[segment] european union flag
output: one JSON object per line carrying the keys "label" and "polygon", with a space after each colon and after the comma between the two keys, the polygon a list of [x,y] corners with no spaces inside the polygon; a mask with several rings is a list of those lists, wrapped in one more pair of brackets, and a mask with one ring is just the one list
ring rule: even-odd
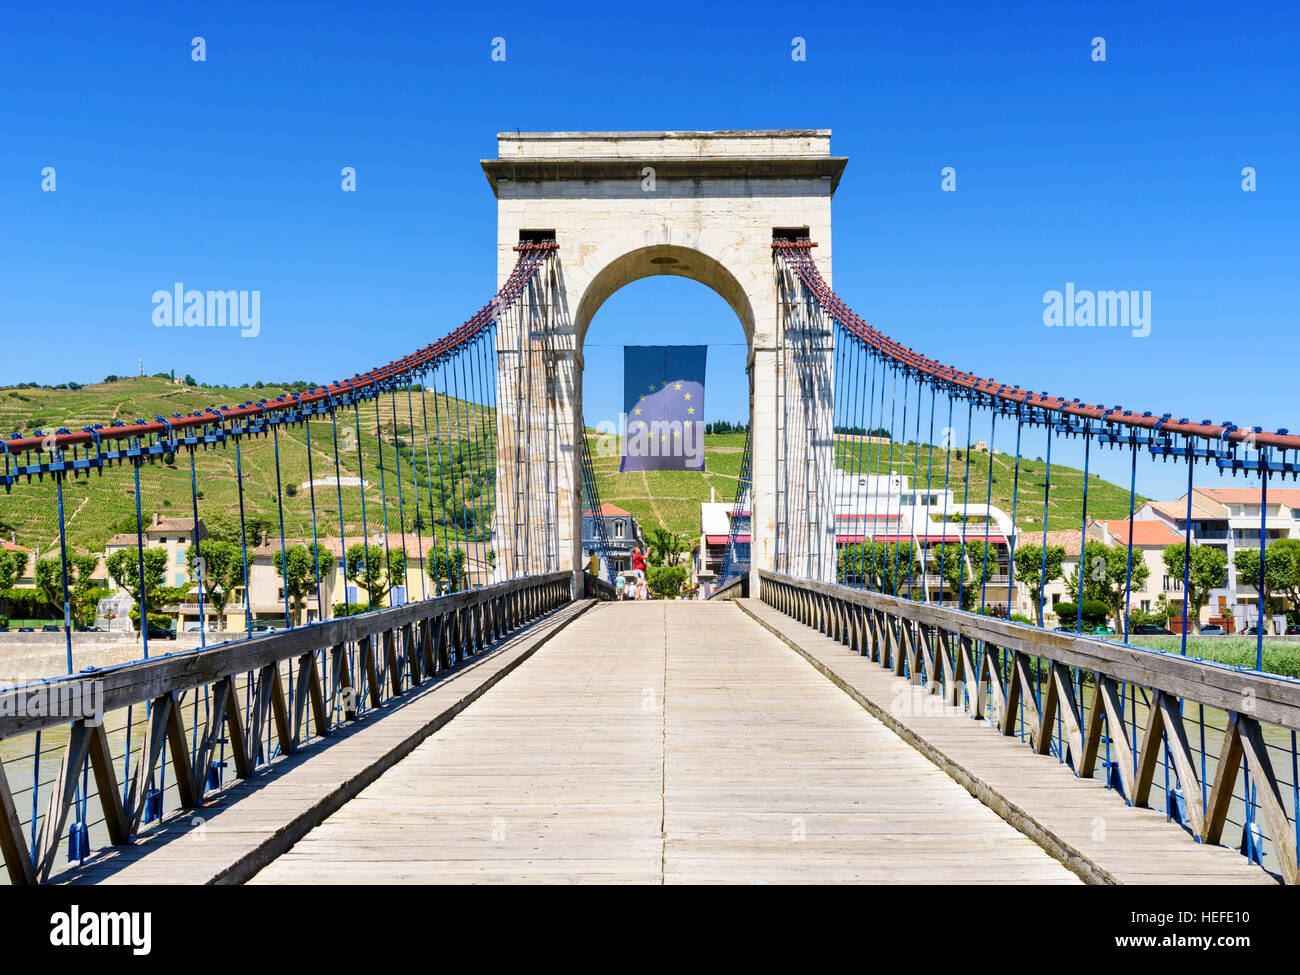
{"label": "european union flag", "polygon": [[623,451],[620,471],[673,470],[704,471],[704,392],[707,346],[625,346],[625,393]]}

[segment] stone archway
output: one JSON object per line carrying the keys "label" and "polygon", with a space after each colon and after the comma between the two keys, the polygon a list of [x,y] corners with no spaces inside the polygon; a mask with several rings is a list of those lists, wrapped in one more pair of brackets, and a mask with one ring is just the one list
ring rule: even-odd
{"label": "stone archway", "polygon": [[[828,129],[734,132],[548,133],[500,133],[498,158],[481,163],[498,199],[498,280],[502,284],[511,273],[520,241],[553,236],[559,246],[551,270],[530,293],[528,315],[500,322],[498,344],[498,470],[543,458],[535,446],[526,457],[515,443],[518,429],[529,432],[529,444],[546,443],[548,506],[556,535],[548,540],[561,568],[581,572],[580,455],[576,448],[582,427],[582,345],[591,319],[608,296],[632,281],[658,274],[687,276],[711,288],[730,304],[747,336],[750,385],[753,569],[774,567],[783,508],[793,490],[815,495],[813,483],[781,465],[785,455],[809,456],[825,465],[830,450],[829,417],[832,347],[820,344],[815,352],[816,395],[803,377],[795,377],[788,334],[807,325],[803,310],[789,307],[774,270],[771,245],[775,235],[794,232],[817,241],[816,259],[823,278],[831,280],[830,203],[847,160],[830,155]],[[553,412],[555,430],[534,429],[536,409],[518,416],[517,366],[524,354],[545,362],[547,409]],[[830,498],[819,498],[818,531],[834,533]],[[807,372],[809,353],[805,347],[798,366]]]}

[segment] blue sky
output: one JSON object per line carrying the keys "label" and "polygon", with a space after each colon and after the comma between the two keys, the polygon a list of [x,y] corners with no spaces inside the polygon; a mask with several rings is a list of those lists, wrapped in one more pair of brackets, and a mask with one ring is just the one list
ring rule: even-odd
{"label": "blue sky", "polygon": [[[1300,172],[1300,16],[1294,3],[1224,5],[1083,3],[913,4],[873,10],[811,4],[694,5],[687,11],[642,5],[481,5],[445,10],[426,4],[55,4],[11,8],[0,47],[0,382],[98,380],[106,374],[176,369],[208,382],[332,378],[381,364],[447,332],[486,300],[494,286],[495,201],[479,167],[502,130],[831,127],[833,152],[851,159],[834,203],[835,290],[870,323],[922,352],[999,380],[1128,408],[1300,429],[1293,407]],[[746,413],[740,326],[719,298],[693,282],[655,278],[616,293],[592,324],[586,394],[589,414],[614,415],[621,393],[621,344],[710,341],[709,416],[736,420]],[[262,334],[153,328],[150,295],[174,283],[262,291]],[[1150,290],[1152,334],[1136,341],[1124,330],[1044,328],[1042,295],[1071,281],[1081,288]],[[1144,485],[1174,494],[1162,465],[1145,465]],[[358,193],[339,191],[341,167],[357,168]],[[192,36],[206,38],[207,62],[190,61]],[[956,168],[957,192],[940,192],[942,167]],[[44,166],[57,168],[57,192],[40,192]],[[1090,60],[1090,39],[1106,38],[1107,62]],[[1257,169],[1258,191],[1241,191],[1242,167]],[[507,61],[490,60],[492,37],[507,39]],[[790,60],[792,37],[806,38],[807,61]],[[1126,478],[1127,464],[1114,460],[1097,469]]]}

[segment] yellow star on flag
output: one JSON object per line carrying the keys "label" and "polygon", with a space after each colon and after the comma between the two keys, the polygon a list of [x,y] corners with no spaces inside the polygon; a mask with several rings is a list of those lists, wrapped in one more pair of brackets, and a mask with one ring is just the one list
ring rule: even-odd
{"label": "yellow star on flag", "polygon": [[675,388],[676,390],[680,390],[682,388],[682,384],[679,382],[675,384]]}
{"label": "yellow star on flag", "polygon": [[634,411],[636,415],[640,415],[642,413],[642,409],[638,406]]}
{"label": "yellow star on flag", "polygon": [[688,413],[689,414],[693,414],[695,411],[694,407],[688,407],[687,411]]}
{"label": "yellow star on flag", "polygon": [[685,400],[690,400],[691,398],[691,394],[687,392],[684,396]]}

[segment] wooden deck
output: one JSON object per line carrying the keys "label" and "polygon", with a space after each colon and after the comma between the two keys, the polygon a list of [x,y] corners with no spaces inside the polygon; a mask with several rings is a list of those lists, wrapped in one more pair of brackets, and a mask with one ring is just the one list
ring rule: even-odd
{"label": "wooden deck", "polygon": [[844,646],[758,600],[746,599],[736,605],[781,638],[866,709],[878,716],[968,790],[1092,883],[1208,885],[1237,884],[1277,884],[1277,879],[1227,847],[1201,845],[1160,811],[1130,807],[1099,779],[1078,779],[1054,757],[1037,755],[1018,738],[1000,736],[985,722],[980,722]]}
{"label": "wooden deck", "polygon": [[1077,883],[1079,878],[990,810],[732,603],[654,602],[598,605],[561,631],[541,650],[258,874],[254,883],[633,882],[649,883],[836,882]]}
{"label": "wooden deck", "polygon": [[200,807],[175,813],[145,831],[129,846],[108,847],[51,878],[54,884],[238,884],[246,880],[409,753],[540,648],[570,620],[589,609],[590,601],[570,604],[519,629],[493,648],[469,659],[400,698],[389,700],[361,720],[335,730],[327,739],[314,739],[297,752],[207,797]]}

